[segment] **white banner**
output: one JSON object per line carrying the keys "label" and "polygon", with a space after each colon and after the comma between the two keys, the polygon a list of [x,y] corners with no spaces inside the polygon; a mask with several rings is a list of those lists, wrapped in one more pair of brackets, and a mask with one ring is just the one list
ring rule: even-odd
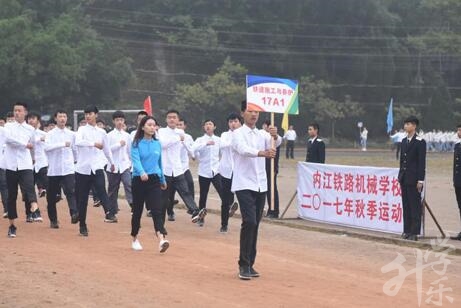
{"label": "white banner", "polygon": [[298,214],[300,218],[314,220],[334,224],[399,234],[403,231],[403,215],[400,185],[398,181],[398,168],[361,167],[357,166],[330,165],[298,162],[298,185],[297,189],[298,207]]}

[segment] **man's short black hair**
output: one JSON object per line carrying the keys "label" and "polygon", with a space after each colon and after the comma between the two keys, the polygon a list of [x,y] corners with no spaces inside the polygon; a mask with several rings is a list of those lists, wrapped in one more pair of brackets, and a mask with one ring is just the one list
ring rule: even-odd
{"label": "man's short black hair", "polygon": [[272,125],[271,124],[271,123],[270,119],[265,119],[263,123],[264,124],[268,126]]}
{"label": "man's short black hair", "polygon": [[92,112],[97,113],[99,112],[98,108],[96,106],[92,105],[89,105],[91,106],[87,106],[84,110],[84,113],[87,114]]}
{"label": "man's short black hair", "polygon": [[203,122],[203,126],[204,125],[208,122],[210,122],[215,126],[216,126],[215,122],[211,119],[207,118],[209,119],[205,119]]}
{"label": "man's short black hair", "polygon": [[58,114],[66,114],[67,116],[67,112],[62,109],[59,109],[55,112],[53,117],[57,117]]}
{"label": "man's short black hair", "polygon": [[119,110],[118,110],[114,112],[112,116],[113,121],[114,120],[118,118],[122,118],[125,119],[125,115],[124,112],[123,112]]}
{"label": "man's short black hair", "polygon": [[174,113],[178,115],[178,118],[180,116],[179,111],[178,111],[174,109],[171,109],[167,111],[166,115],[168,115]]}
{"label": "man's short black hair", "polygon": [[146,111],[142,110],[138,112],[137,115],[138,116],[143,115],[144,116],[148,116],[148,113]]}
{"label": "man's short black hair", "polygon": [[103,123],[101,124],[106,125],[105,121],[101,119],[97,119],[96,122],[97,123]]}
{"label": "man's short black hair", "polygon": [[457,128],[461,128],[461,124],[459,124],[458,123]]}
{"label": "man's short black hair", "polygon": [[14,103],[13,107],[16,106],[23,106],[25,110],[28,110],[28,107],[27,103],[18,101]]}
{"label": "man's short black hair", "polygon": [[40,120],[40,116],[37,112],[31,111],[33,112],[29,112],[27,115],[27,119],[36,118],[39,120]]}
{"label": "man's short black hair", "polygon": [[184,123],[184,125],[187,125],[187,122],[184,117],[180,116],[179,119],[179,121]]}
{"label": "man's short black hair", "polygon": [[404,123],[411,123],[417,125],[415,126],[419,126],[419,120],[414,116],[411,116],[407,117],[404,121]]}
{"label": "man's short black hair", "polygon": [[247,107],[247,101],[245,100],[244,99],[241,103],[241,111],[244,112],[246,111]]}
{"label": "man's short black hair", "polygon": [[310,127],[314,127],[312,128],[318,131],[320,130],[319,124],[315,122],[311,123],[307,126]]}
{"label": "man's short black hair", "polygon": [[[50,119],[47,123],[47,125],[56,125],[57,124],[55,120],[54,119]],[[58,112],[61,113],[65,113],[63,112]]]}
{"label": "man's short black hair", "polygon": [[240,115],[238,114],[239,113],[233,112],[229,114],[227,118],[227,122],[231,120],[233,120],[238,119],[242,124],[242,119]]}

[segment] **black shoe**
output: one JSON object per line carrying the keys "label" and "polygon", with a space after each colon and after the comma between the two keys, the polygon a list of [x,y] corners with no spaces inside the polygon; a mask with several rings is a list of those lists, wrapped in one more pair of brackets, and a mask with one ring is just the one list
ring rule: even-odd
{"label": "black shoe", "polygon": [[412,241],[418,241],[418,239],[417,235],[414,235],[412,234],[408,236],[407,240]]}
{"label": "black shoe", "polygon": [[168,221],[175,221],[175,215],[173,212],[172,214],[168,214]]}
{"label": "black shoe", "polygon": [[32,213],[32,217],[34,222],[43,222],[43,217],[42,219],[40,211],[38,208],[36,211]]}
{"label": "black shoe", "polygon": [[231,206],[229,210],[229,217],[233,217],[233,216],[238,209],[238,203],[236,202],[234,202]]}
{"label": "black shoe", "polygon": [[410,234],[403,233],[402,232],[401,239],[408,239],[409,235]]}
{"label": "black shoe", "polygon": [[173,205],[175,205],[179,203],[179,201],[175,199],[173,202]]}
{"label": "black shoe", "polygon": [[78,223],[79,219],[79,215],[76,213],[75,213],[71,215],[71,224],[75,224]]}
{"label": "black shoe", "polygon": [[228,227],[226,226],[222,226],[220,229],[220,233],[227,233],[228,231]]}
{"label": "black shoe", "polygon": [[150,210],[148,210],[146,216],[148,217],[152,217],[152,214]]}
{"label": "black shoe", "polygon": [[59,223],[56,221],[51,221],[50,224],[50,228],[55,229],[59,229]]}
{"label": "black shoe", "polygon": [[109,223],[117,223],[118,221],[117,217],[115,215],[111,214],[106,214],[104,221],[104,222]]}
{"label": "black shoe", "polygon": [[59,195],[56,195],[55,203],[56,201],[56,203],[60,202],[63,198],[62,198],[61,194],[57,194]]}
{"label": "black shoe", "polygon": [[250,273],[251,277],[260,277],[260,275],[256,270],[255,271],[253,267],[250,267]]}
{"label": "black shoe", "polygon": [[193,222],[191,223],[195,223],[197,222],[201,219],[202,219],[206,216],[207,212],[208,211],[204,208],[198,211],[199,212],[194,213],[191,221]]}
{"label": "black shoe", "polygon": [[79,230],[80,236],[84,236],[87,237],[88,235],[88,230],[86,226],[80,226],[80,232]]}
{"label": "black shoe", "polygon": [[456,238],[455,236],[455,239],[461,241],[461,231]]}
{"label": "black shoe", "polygon": [[101,201],[96,199],[95,201],[94,199],[94,203],[93,206],[95,207],[99,207],[101,205]]}
{"label": "black shoe", "polygon": [[252,276],[251,277],[250,267],[246,266],[240,266],[239,269],[239,278],[242,280],[251,280]]}
{"label": "black shoe", "polygon": [[8,231],[8,237],[13,238],[17,237],[16,236],[16,229],[17,229],[14,225],[10,225]]}
{"label": "black shoe", "polygon": [[46,195],[46,190],[42,190],[39,194],[39,198],[45,197]]}
{"label": "black shoe", "polygon": [[26,217],[26,222],[31,223],[34,221],[33,218],[32,214],[27,214]]}

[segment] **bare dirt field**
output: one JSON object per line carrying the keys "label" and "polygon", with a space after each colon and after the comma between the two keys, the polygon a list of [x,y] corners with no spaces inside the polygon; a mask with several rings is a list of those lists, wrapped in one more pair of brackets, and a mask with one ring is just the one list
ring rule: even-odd
{"label": "bare dirt field", "polygon": [[[382,287],[392,278],[398,275],[397,269],[383,274],[381,268],[394,260],[399,252],[405,259],[403,266],[408,272],[416,267],[418,251],[413,248],[369,241],[338,235],[301,230],[267,223],[261,224],[256,267],[262,276],[249,281],[240,281],[237,277],[237,264],[240,218],[231,218],[229,234],[219,234],[220,216],[212,214],[207,216],[205,226],[201,228],[191,223],[184,210],[177,210],[177,221],[167,224],[171,246],[165,254],[159,254],[151,220],[143,216],[140,240],[144,248],[140,253],[132,251],[130,245],[130,214],[126,203],[122,201],[118,224],[104,224],[102,209],[89,206],[89,238],[78,237],[78,227],[70,224],[65,202],[59,202],[58,209],[61,225],[59,230],[50,230],[43,199],[39,199],[45,222],[28,224],[23,214],[23,206],[19,204],[18,238],[7,239],[7,220],[0,220],[0,230],[4,235],[0,236],[0,307],[391,307],[418,307],[418,295],[421,300],[421,307],[435,307],[440,294],[431,294],[443,284],[443,295],[443,307],[459,307],[461,302],[461,256],[446,256],[446,267],[440,264],[424,268],[420,280],[415,273],[409,273],[395,297],[386,295]],[[454,231],[460,228],[449,178],[450,155],[428,158],[429,171],[427,180],[437,188],[430,188],[430,199],[443,224]],[[280,178],[281,208],[287,203],[295,186],[295,162],[282,160]],[[359,161],[375,165],[392,165],[395,161],[383,159],[383,155],[392,155],[386,152],[375,156],[370,153]],[[327,162],[352,164],[356,155],[341,151],[330,155]],[[209,208],[219,209],[214,190],[209,199]],[[425,264],[442,260],[431,252],[428,259],[420,259]],[[295,205],[288,211],[288,217],[296,217]],[[421,281],[421,289],[417,287],[417,281]]]}

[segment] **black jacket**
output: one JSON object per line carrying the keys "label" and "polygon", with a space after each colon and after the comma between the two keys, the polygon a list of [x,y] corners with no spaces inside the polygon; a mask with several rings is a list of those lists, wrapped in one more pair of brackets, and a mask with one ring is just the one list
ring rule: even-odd
{"label": "black jacket", "polygon": [[455,146],[454,151],[453,173],[453,182],[454,186],[459,187],[461,187],[461,143],[457,143]]}
{"label": "black jacket", "polygon": [[400,167],[398,178],[401,185],[416,185],[418,181],[424,181],[425,177],[426,161],[426,144],[425,140],[415,135],[409,143],[407,138],[403,139],[401,144]]}
{"label": "black jacket", "polygon": [[321,140],[318,136],[313,142],[309,141],[307,143],[307,147],[306,162],[317,163],[325,163],[325,144],[322,139]]}

